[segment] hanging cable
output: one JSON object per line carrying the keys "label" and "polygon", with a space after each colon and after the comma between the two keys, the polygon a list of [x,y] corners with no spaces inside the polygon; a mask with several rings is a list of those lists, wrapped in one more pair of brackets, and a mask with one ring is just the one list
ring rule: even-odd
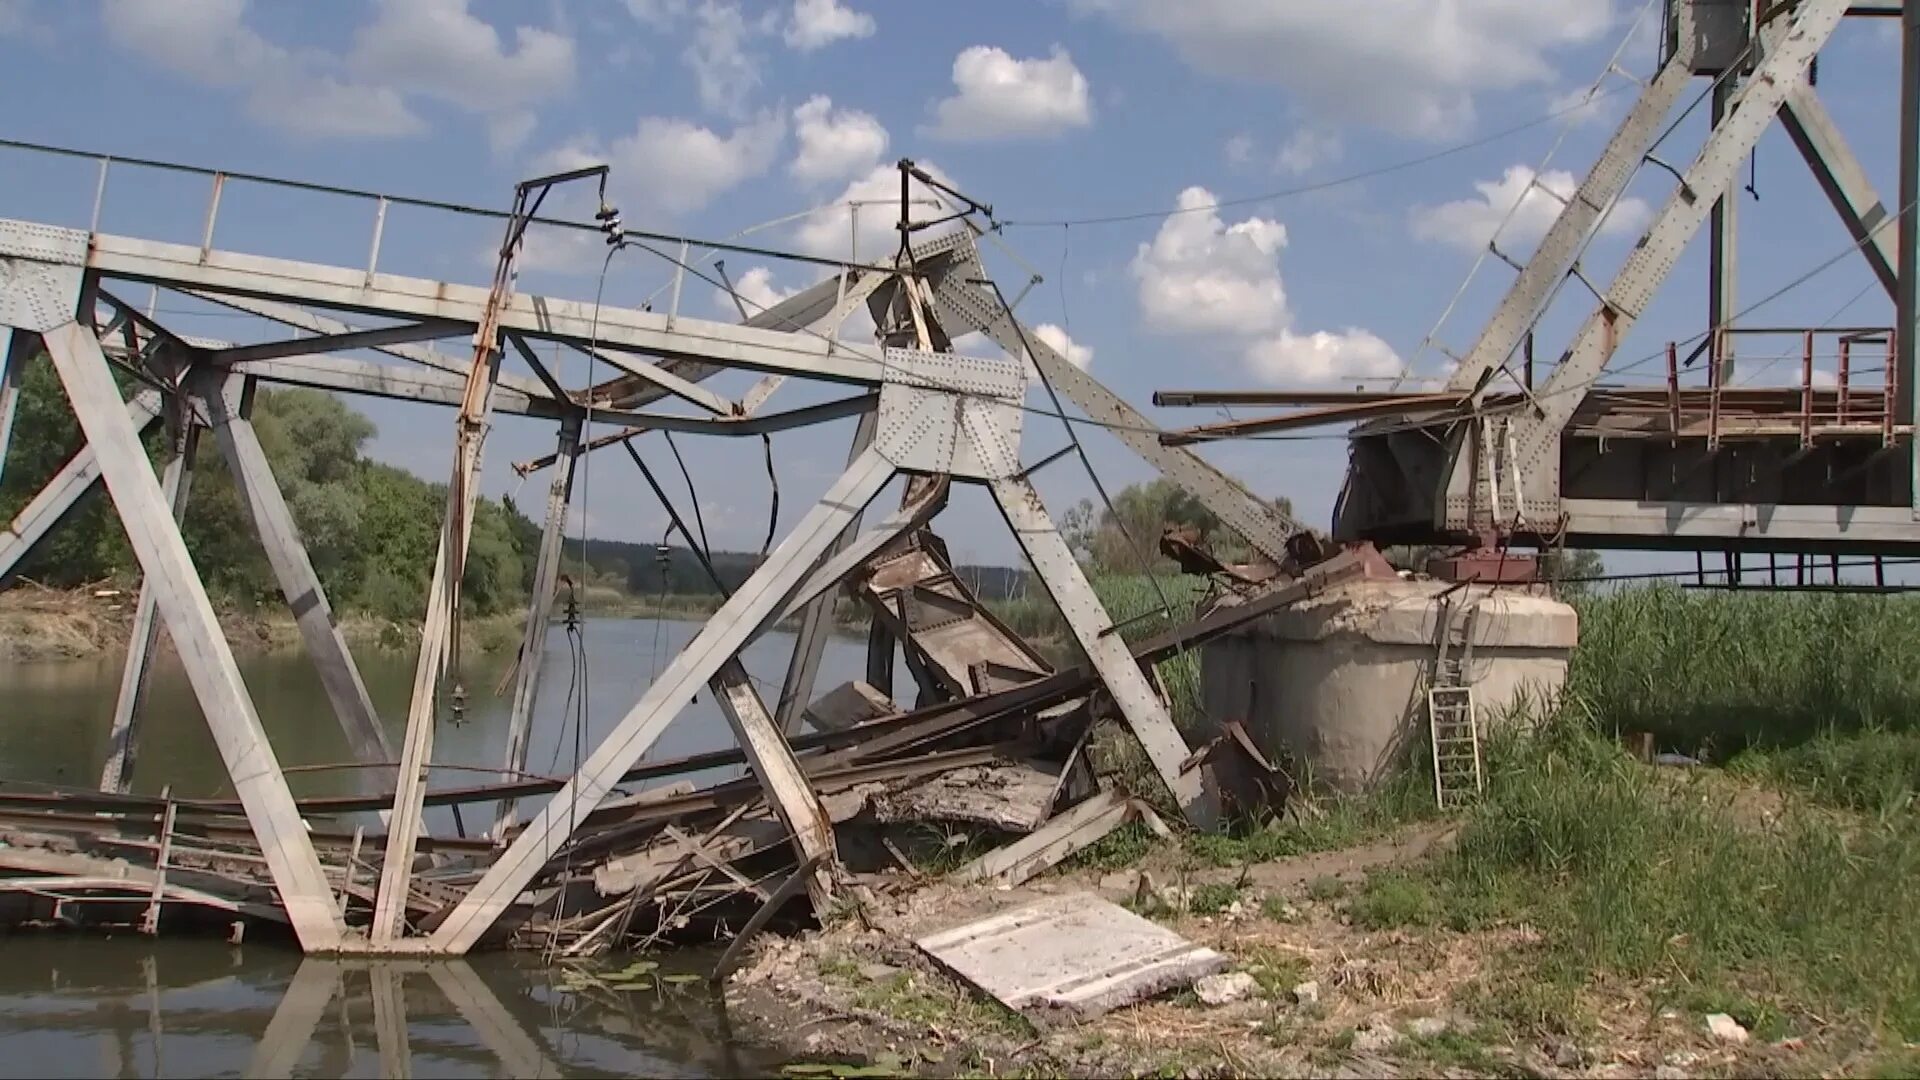
{"label": "hanging cable", "polygon": [[758,557],[764,562],[770,551],[777,527],[780,505],[780,491],[770,435],[762,433],[762,437],[766,471],[770,486],[770,502],[766,534]]}
{"label": "hanging cable", "polygon": [[[704,522],[697,489],[671,431],[662,431],[666,441],[687,486],[691,507],[699,534],[697,549],[701,552],[703,560],[711,563],[711,548]],[[693,535],[685,534],[690,547],[695,546]]]}

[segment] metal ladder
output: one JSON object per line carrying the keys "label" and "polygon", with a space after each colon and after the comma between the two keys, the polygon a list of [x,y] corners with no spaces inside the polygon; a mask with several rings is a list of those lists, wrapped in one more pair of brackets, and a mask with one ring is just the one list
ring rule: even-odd
{"label": "metal ladder", "polygon": [[1437,805],[1444,811],[1475,799],[1483,791],[1484,781],[1476,708],[1468,676],[1472,659],[1472,629],[1478,605],[1455,595],[1443,602],[1434,673],[1428,691],[1429,730]]}

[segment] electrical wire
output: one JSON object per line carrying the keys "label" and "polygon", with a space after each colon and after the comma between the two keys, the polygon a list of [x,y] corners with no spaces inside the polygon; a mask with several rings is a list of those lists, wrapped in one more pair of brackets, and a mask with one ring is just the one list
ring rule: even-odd
{"label": "electrical wire", "polygon": [[1150,220],[1161,220],[1192,213],[1210,212],[1250,204],[1282,200],[1342,187],[1431,164],[1511,137],[1550,123],[1559,118],[1591,107],[1597,101],[1621,92],[1621,88],[1614,88],[1570,106],[1554,110],[1521,123],[1429,153],[1322,181],[1193,206],[1073,218],[1034,219],[1030,220],[1001,219],[995,227],[999,229],[1092,226]]}
{"label": "electrical wire", "polygon": [[[712,550],[703,518],[697,489],[671,431],[662,431],[663,434],[686,484],[693,514],[699,534],[699,547],[707,562],[711,562]],[[688,542],[691,546],[695,538],[690,535],[685,535]]]}

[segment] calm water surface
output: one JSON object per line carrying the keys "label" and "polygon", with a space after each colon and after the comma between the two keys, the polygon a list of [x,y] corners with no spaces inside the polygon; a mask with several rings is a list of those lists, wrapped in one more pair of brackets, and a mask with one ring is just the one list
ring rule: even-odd
{"label": "calm water surface", "polygon": [[[560,989],[560,974],[523,955],[481,956],[468,963],[385,965],[308,960],[266,944],[235,948],[214,942],[28,935],[0,939],[0,1076],[255,1076],[270,1068],[305,1076],[376,1076],[406,1069],[419,1076],[637,1075],[723,1076],[777,1069],[777,1062],[736,1050],[720,1015],[701,991],[610,992]],[[573,657],[559,625],[550,633],[527,768],[531,773],[564,773],[621,719],[659,671],[700,629],[698,622],[590,618],[583,627],[587,678],[570,680]],[[96,785],[120,674],[120,657],[96,660],[0,666],[0,779]],[[308,769],[351,760],[315,672],[302,654],[245,655],[240,668],[295,796],[358,793],[378,786],[364,770]],[[232,795],[223,768],[183,673],[170,655],[156,664],[142,727],[133,790],[190,797]],[[494,697],[506,659],[473,659],[465,672],[467,721],[438,727],[435,762],[496,769],[504,755],[511,696]],[[359,668],[395,747],[403,736],[412,656],[361,648]],[[665,731],[644,760],[671,758],[731,746],[731,732],[704,690]],[[771,632],[748,649],[743,660],[769,703],[777,696],[793,636]],[[825,650],[817,691],[863,676],[865,644],[836,637]],[[491,804],[472,804],[458,823],[447,808],[428,809],[435,833],[483,832],[492,820]],[[486,782],[482,772],[437,771],[435,787]],[[739,774],[729,768],[688,776],[701,784]],[[698,972],[712,957],[681,960]]]}

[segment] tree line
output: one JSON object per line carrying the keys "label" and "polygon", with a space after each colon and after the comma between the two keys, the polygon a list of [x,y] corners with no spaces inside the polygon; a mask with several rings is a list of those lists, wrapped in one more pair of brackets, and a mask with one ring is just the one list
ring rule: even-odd
{"label": "tree line", "polygon": [[[372,422],[329,393],[305,389],[258,391],[253,404],[252,423],[333,607],[401,620],[418,619],[424,611],[447,488],[364,456],[364,447],[376,432]],[[204,433],[196,448],[182,534],[215,603],[241,608],[284,603],[247,511],[212,434]],[[0,520],[10,520],[83,444],[81,434],[50,363],[40,356],[26,367],[5,469],[0,474]],[[138,565],[104,488],[96,487],[17,569],[18,576],[61,588],[104,582],[128,584],[138,578]],[[482,499],[475,517],[464,584],[467,610],[484,616],[525,601],[538,542],[538,528],[506,500]],[[163,435],[147,439],[156,466],[163,458]]]}

